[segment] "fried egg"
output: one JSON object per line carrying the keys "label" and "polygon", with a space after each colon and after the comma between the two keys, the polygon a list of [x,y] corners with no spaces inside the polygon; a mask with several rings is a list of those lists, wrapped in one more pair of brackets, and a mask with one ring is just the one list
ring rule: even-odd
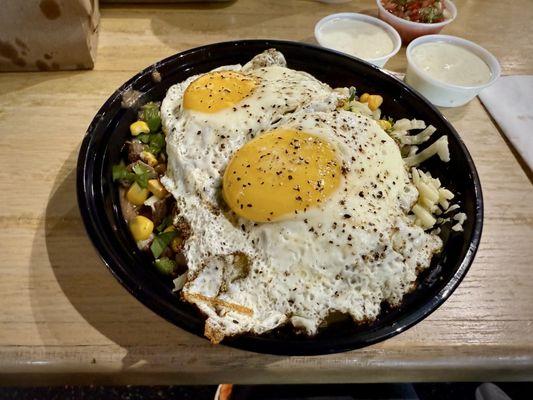
{"label": "fried egg", "polygon": [[[170,171],[174,179],[182,180],[184,184],[190,185],[190,191],[201,186],[201,194],[210,204],[215,204],[217,196],[217,178],[226,166],[232,154],[255,136],[269,129],[285,115],[302,109],[327,111],[335,109],[341,94],[304,72],[291,70],[285,67],[285,61],[280,52],[268,51],[257,56],[244,66],[237,65],[221,67],[206,74],[193,76],[183,82],[171,87],[162,103],[161,110],[164,129],[167,133]],[[195,182],[189,182],[193,170]]]}
{"label": "fried egg", "polygon": [[181,298],[196,305],[206,316],[205,335],[215,343],[226,337],[247,332],[261,334],[288,323],[309,335],[313,335],[333,311],[343,313],[358,321],[369,320],[378,316],[383,300],[395,306],[413,286],[418,271],[429,266],[432,255],[443,246],[439,238],[414,225],[407,215],[419,193],[410,181],[398,146],[373,119],[336,108],[340,94],[307,74],[291,70],[282,65],[280,53],[268,52],[242,67],[226,67],[188,80],[171,88],[162,105],[163,124],[167,135],[168,169],[162,183],[176,199],[180,218],[186,219],[192,233],[185,243],[184,252],[189,267]]}

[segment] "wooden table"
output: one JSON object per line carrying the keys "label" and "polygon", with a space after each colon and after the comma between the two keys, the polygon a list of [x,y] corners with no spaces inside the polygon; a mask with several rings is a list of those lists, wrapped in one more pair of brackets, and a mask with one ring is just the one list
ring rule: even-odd
{"label": "wooden table", "polygon": [[[87,237],[79,215],[75,193],[75,168],[78,149],[85,130],[98,108],[115,89],[137,71],[166,56],[198,45],[239,38],[279,38],[311,42],[314,23],[325,15],[339,11],[375,12],[372,0],[330,6],[312,1],[286,1],[243,0],[209,5],[150,6],[109,6],[103,8],[97,62],[94,71],[0,74],[0,384],[87,383],[91,382],[140,384],[187,383],[351,382],[533,379],[533,188],[529,180],[477,98],[465,107],[443,111],[462,136],[472,154],[481,177],[486,215],[482,242],[473,266],[460,287],[440,309],[410,330],[382,343],[352,352],[320,357],[285,357],[262,355],[216,346],[171,325],[143,306],[121,287],[103,265]],[[533,7],[529,0],[458,0],[459,18],[444,31],[474,40],[499,56],[505,74],[533,74],[533,43],[530,25]],[[404,50],[387,67],[401,72],[405,68]]]}

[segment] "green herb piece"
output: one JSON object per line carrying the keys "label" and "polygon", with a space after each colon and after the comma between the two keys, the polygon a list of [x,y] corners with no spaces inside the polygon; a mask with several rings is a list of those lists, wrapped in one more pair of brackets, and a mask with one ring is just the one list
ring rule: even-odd
{"label": "green herb piece", "polygon": [[150,134],[148,133],[142,133],[138,135],[137,138],[138,139],[143,143],[146,144],[148,144],[150,140]]}
{"label": "green herb piece", "polygon": [[159,272],[165,275],[171,275],[173,274],[176,267],[176,261],[172,260],[167,257],[161,257],[163,258],[156,259],[154,262],[155,267],[157,268]]}
{"label": "green herb piece", "polygon": [[443,18],[443,13],[436,7],[429,7],[428,11],[427,12],[427,21],[430,23],[435,22],[433,21],[439,20]]}
{"label": "green herb piece", "polygon": [[155,134],[151,134],[150,136],[149,147],[149,151],[153,154],[157,156],[162,150],[165,146],[165,139],[163,134],[162,133],[159,133]]}
{"label": "green herb piece", "polygon": [[142,108],[141,118],[145,121],[150,129],[150,132],[153,133],[157,132],[161,126],[161,120],[159,107],[156,103],[150,102],[145,104]]}
{"label": "green herb piece", "polygon": [[166,232],[160,233],[156,235],[150,247],[154,258],[158,258],[163,252],[167,247],[172,239],[178,234],[175,230],[170,232]]}
{"label": "green herb piece", "polygon": [[157,226],[156,229],[159,233],[160,232],[164,231],[167,227],[171,225],[172,221],[172,217],[169,215],[167,215],[163,220],[160,225]]}
{"label": "green herb piece", "polygon": [[349,95],[348,102],[355,100],[356,92],[356,91],[355,87],[350,87],[349,90]]}
{"label": "green herb piece", "polygon": [[128,181],[129,182],[133,182],[135,179],[135,174],[127,170],[127,167],[123,164],[116,164],[118,165],[113,165],[112,169],[112,173],[113,181],[120,180]]}
{"label": "green herb piece", "polygon": [[156,175],[149,167],[138,161],[132,168],[133,172],[130,172],[124,164],[117,164],[112,167],[112,173],[113,181],[121,180],[126,181],[131,183],[136,182],[143,188],[147,187],[148,180],[154,178]]}
{"label": "green herb piece", "polygon": [[153,178],[156,176],[155,175],[151,169],[147,166],[140,162],[137,162],[133,167],[133,171],[135,174],[135,180],[139,185],[142,189],[147,187],[148,180]]}

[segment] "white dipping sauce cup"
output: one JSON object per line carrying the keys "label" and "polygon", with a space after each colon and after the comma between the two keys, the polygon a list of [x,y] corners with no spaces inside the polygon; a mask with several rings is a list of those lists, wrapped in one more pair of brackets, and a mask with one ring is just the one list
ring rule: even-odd
{"label": "white dipping sauce cup", "polygon": [[[364,60],[379,67],[383,67],[388,60],[398,52],[401,47],[401,39],[397,31],[393,27],[379,19],[371,16],[357,13],[335,13],[327,16],[323,18],[315,25],[314,34],[317,41],[321,46],[330,48],[334,50],[337,49],[324,45],[322,38],[322,27],[331,20],[338,19],[361,21],[373,24],[383,29],[388,34],[392,41],[393,45],[393,49],[390,53],[378,58],[369,58]],[[344,53],[353,57],[361,59],[355,55],[347,53]]]}
{"label": "white dipping sauce cup", "polygon": [[[443,107],[456,107],[464,105],[474,98],[481,90],[491,85],[499,78],[501,71],[500,65],[495,57],[489,52],[480,46],[470,41],[457,37],[445,35],[430,35],[417,38],[411,42],[407,48],[406,53],[408,64],[405,78],[405,82],[418,91],[435,105]],[[481,85],[469,86],[458,85],[445,82],[435,79],[414,62],[412,55],[413,50],[419,45],[436,42],[444,42],[462,47],[481,58],[487,65],[491,72],[491,79],[487,82]]]}

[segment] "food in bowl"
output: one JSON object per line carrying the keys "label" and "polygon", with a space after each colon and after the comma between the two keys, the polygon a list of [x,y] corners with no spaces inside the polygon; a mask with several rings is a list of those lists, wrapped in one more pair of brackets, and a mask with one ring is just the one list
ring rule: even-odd
{"label": "food in bowl", "polygon": [[[449,160],[446,135],[419,152],[417,147],[430,139],[436,130],[422,121],[403,119],[395,121],[382,116],[380,107],[385,99],[376,94],[358,94],[354,88],[332,88],[306,73],[288,68],[282,54],[273,49],[260,54],[244,65],[223,66],[189,78],[171,87],[161,104],[160,113],[166,146],[155,157],[146,156],[121,167],[124,172],[116,181],[125,186],[141,185],[145,181],[129,174],[166,164],[157,178],[165,190],[161,196],[171,202],[168,225],[155,230],[155,222],[139,237],[138,246],[150,252],[156,242],[155,264],[165,256],[176,269],[157,267],[173,277],[182,300],[193,304],[206,316],[205,335],[214,343],[242,333],[263,334],[287,323],[303,334],[314,335],[335,312],[345,314],[356,322],[371,321],[380,313],[382,302],[397,307],[405,294],[414,289],[418,273],[429,267],[432,258],[442,247],[438,225],[454,221],[453,230],[460,230],[465,217],[452,202],[454,195],[418,165],[436,154],[445,162]],[[132,205],[133,213],[125,219],[137,218],[151,206],[149,193],[144,192],[145,202]],[[141,130],[132,129],[132,134],[158,134],[141,124]],[[127,146],[139,145],[143,140],[132,138]],[[185,271],[179,271],[178,257],[185,261]],[[146,182],[156,179],[155,174],[149,171]],[[171,234],[163,240],[156,240],[165,232]],[[139,118],[148,124],[145,112]],[[170,241],[175,239],[178,245],[173,249]]]}
{"label": "food in bowl", "polygon": [[450,18],[452,15],[446,7],[444,2],[439,0],[382,0],[383,7],[389,12],[398,17],[406,20],[421,23],[438,23]]}
{"label": "food in bowl", "polygon": [[315,37],[320,45],[329,48],[360,58],[380,67],[384,66],[388,59],[397,53],[401,45],[401,40],[398,34],[392,27],[376,18],[362,14],[352,13],[340,13],[330,15],[320,20],[315,27]]}
{"label": "food in bowl", "polygon": [[447,25],[453,21],[457,15],[457,9],[453,1],[449,0],[376,0],[379,18],[388,23],[398,31],[404,43],[406,44],[418,37],[430,34],[437,34]]}
{"label": "food in bowl", "polygon": [[175,199],[168,193],[161,183],[161,179],[165,174],[167,166],[167,160],[165,138],[161,128],[160,103],[149,102],[142,107],[137,115],[139,119],[130,125],[131,139],[125,143],[126,153],[125,162],[113,166],[112,176],[114,181],[118,183],[121,208],[123,216],[128,224],[132,235],[139,248],[148,252],[154,257],[154,265],[161,273],[175,277],[186,270],[186,263],[181,251],[183,241],[187,238],[188,227],[184,221],[175,218],[177,212]]}

